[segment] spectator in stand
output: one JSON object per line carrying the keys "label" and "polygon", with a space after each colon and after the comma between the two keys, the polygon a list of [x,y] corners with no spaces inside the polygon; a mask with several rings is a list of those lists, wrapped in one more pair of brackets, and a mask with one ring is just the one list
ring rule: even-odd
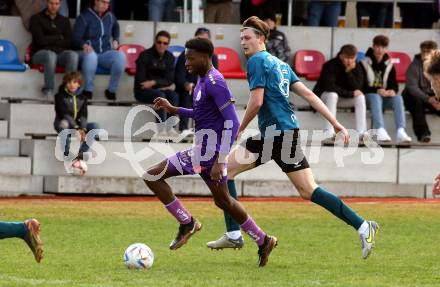
{"label": "spectator in stand", "polygon": [[281,0],[241,0],[240,5],[240,21],[241,23],[247,19],[252,16],[256,16],[262,18],[265,13],[271,12],[278,13],[280,10],[281,4]]}
{"label": "spectator in stand", "polygon": [[[30,28],[30,18],[34,15],[38,13],[47,8],[47,0],[35,0],[31,1],[27,0],[15,0],[15,5],[22,19],[23,24],[28,31]],[[58,12],[61,15],[65,17],[69,17],[69,13],[67,0],[61,0],[61,5]]]}
{"label": "spectator in stand", "polygon": [[[175,69],[174,66],[175,59],[172,53],[167,50],[169,46],[171,37],[167,31],[159,31],[155,37],[155,42],[152,47],[142,52],[136,61],[136,72],[134,84],[134,95],[137,101],[144,103],[152,104],[155,99],[159,97],[167,99],[175,107],[178,103],[178,97],[175,91],[174,78]],[[166,120],[167,116],[163,110],[159,110],[157,111],[163,123]],[[164,130],[159,130],[160,134],[171,132]]]}
{"label": "spectator in stand", "polygon": [[341,7],[341,3],[337,1],[331,2],[333,1],[322,1],[310,0],[308,4],[308,26],[317,26],[336,27],[338,24],[338,16],[340,15]]}
{"label": "spectator in stand", "polygon": [[61,4],[60,0],[47,0],[47,8],[35,15],[31,17],[30,24],[30,28],[32,36],[32,50],[33,54],[31,60],[33,64],[40,64],[44,66],[44,85],[42,89],[43,96],[52,97],[54,93],[55,81],[54,82],[56,66],[64,66],[66,72],[76,71],[78,67],[78,62],[79,56],[75,51],[69,50],[71,43],[71,28],[69,19],[59,14],[59,10]]}
{"label": "spectator in stand", "polygon": [[366,82],[363,89],[365,95],[372,114],[373,127],[376,131],[377,141],[392,141],[384,126],[383,112],[383,108],[389,108],[393,110],[395,123],[397,131],[396,138],[396,143],[407,143],[411,142],[411,138],[407,134],[405,130],[406,125],[403,101],[402,97],[398,94],[398,86],[395,69],[387,52],[389,42],[389,38],[383,35],[379,35],[373,38],[373,46],[368,49],[362,62],[366,76]]}
{"label": "spectator in stand", "polygon": [[402,20],[402,28],[430,29],[431,29],[434,22],[438,21],[439,17],[439,13],[437,8],[438,6],[438,1],[435,3],[397,3],[400,8],[400,13]]}
{"label": "spectator in stand", "polygon": [[75,48],[80,49],[81,66],[85,81],[84,88],[84,95],[91,99],[93,95],[95,73],[98,66],[105,68],[110,69],[110,79],[108,87],[105,91],[105,97],[109,100],[116,100],[116,93],[120,79],[124,71],[126,63],[126,59],[124,53],[117,51],[119,44],[120,29],[118,21],[109,8],[110,0],[95,0],[93,8],[89,8],[83,11],[77,19],[74,26],[73,35],[73,43]]}
{"label": "spectator in stand", "polygon": [[358,27],[362,27],[362,17],[368,17],[368,27],[385,28],[393,28],[393,3],[375,2],[357,2],[356,6]]}
{"label": "spectator in stand", "polygon": [[[54,121],[54,127],[58,134],[59,133],[66,129],[75,129],[81,142],[81,145],[77,156],[74,161],[83,159],[83,153],[88,151],[92,142],[86,143],[86,134],[90,131],[98,128],[97,124],[88,122],[88,104],[87,97],[80,93],[80,87],[82,83],[82,77],[80,72],[72,72],[66,74],[63,79],[63,84],[59,86],[59,90],[55,97],[55,107],[56,117]],[[65,136],[65,140],[61,141],[66,144],[63,148],[64,157],[68,157],[70,150],[71,135],[63,132],[62,136]],[[97,137],[90,137],[91,140],[97,139]]]}
{"label": "spectator in stand", "polygon": [[[192,108],[192,92],[197,82],[197,76],[191,75],[185,67],[185,53],[181,53],[177,60],[175,70],[175,77],[176,91],[178,94],[178,98],[179,106],[186,108]],[[211,38],[210,30],[206,28],[202,27],[197,29],[195,33],[195,37],[209,39]],[[188,129],[188,120],[190,119],[184,116],[180,115],[179,130],[182,132]],[[214,53],[211,59],[214,68],[218,69],[218,58]]]}
{"label": "spectator in stand", "polygon": [[148,9],[149,13],[149,21],[160,22],[171,22],[175,21],[174,13],[175,5],[176,7],[175,0],[149,0],[149,5]]}
{"label": "spectator in stand", "polygon": [[232,0],[207,0],[206,7],[204,15],[205,22],[208,23],[231,23],[233,10]]}
{"label": "spectator in stand", "polygon": [[[367,130],[366,121],[366,108],[365,97],[362,91],[365,77],[363,69],[360,64],[356,63],[357,48],[352,44],[343,45],[336,57],[330,60],[325,63],[317,83],[313,91],[316,95],[320,96],[323,101],[327,106],[331,113],[336,117],[337,103],[345,107],[355,107],[356,129],[361,138]],[[324,130],[326,138],[334,138],[336,132],[330,122],[326,121]]]}
{"label": "spectator in stand", "polygon": [[268,25],[270,29],[269,39],[266,43],[266,48],[269,53],[283,61],[287,63],[289,62],[290,54],[290,48],[288,44],[287,38],[283,32],[277,30],[276,17],[274,13],[269,12],[265,14],[262,18]]}
{"label": "spectator in stand", "polygon": [[419,142],[429,143],[431,140],[431,133],[426,118],[426,110],[433,112],[440,116],[440,102],[435,98],[435,94],[431,87],[430,81],[425,76],[423,72],[423,64],[427,59],[433,50],[437,49],[437,45],[434,41],[425,41],[420,44],[420,53],[415,56],[413,61],[407,70],[406,77],[407,80],[405,88],[402,94],[407,110],[409,110],[413,118],[413,126],[414,132]]}

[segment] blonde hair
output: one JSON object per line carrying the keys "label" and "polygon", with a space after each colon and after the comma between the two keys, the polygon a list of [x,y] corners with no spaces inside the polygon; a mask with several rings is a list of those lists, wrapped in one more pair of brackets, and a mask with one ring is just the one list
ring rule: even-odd
{"label": "blonde hair", "polygon": [[424,63],[424,75],[430,80],[432,88],[434,91],[435,95],[438,100],[440,100],[440,85],[439,81],[436,80],[434,76],[439,75],[440,75],[440,49],[437,49],[432,51]]}

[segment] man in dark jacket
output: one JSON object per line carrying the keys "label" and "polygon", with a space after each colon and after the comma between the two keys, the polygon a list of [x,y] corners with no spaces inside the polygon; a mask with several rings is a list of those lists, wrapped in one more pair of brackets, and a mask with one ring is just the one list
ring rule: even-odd
{"label": "man in dark jacket", "polygon": [[[178,58],[176,63],[175,72],[175,77],[176,91],[179,97],[179,106],[187,108],[192,108],[192,93],[193,89],[197,82],[197,76],[191,75],[185,67],[185,53],[181,53]],[[211,37],[210,30],[203,27],[199,27],[195,33],[195,37],[202,38],[210,39]],[[188,118],[180,115],[179,129],[181,132],[188,129]],[[217,70],[218,66],[218,58],[214,53],[211,59],[213,65]]]}
{"label": "man in dark jacket", "polygon": [[83,11],[76,20],[73,32],[73,44],[76,49],[81,49],[81,68],[85,79],[84,94],[90,99],[92,95],[94,87],[94,79],[97,67],[99,66],[110,70],[110,79],[108,87],[105,91],[105,97],[110,100],[115,100],[119,81],[125,68],[126,60],[124,53],[117,51],[119,44],[120,29],[116,17],[109,11],[110,0],[95,0],[93,8],[89,8]]}
{"label": "man in dark jacket", "polygon": [[[155,99],[159,97],[165,98],[173,105],[178,105],[178,97],[175,91],[174,78],[174,63],[175,59],[172,53],[167,50],[170,43],[170,34],[166,31],[160,31],[156,34],[154,45],[141,53],[136,61],[136,72],[134,86],[134,96],[139,102],[152,104]],[[162,121],[166,121],[166,113],[161,109],[158,113]]]}
{"label": "man in dark jacket", "polygon": [[378,141],[391,141],[391,138],[385,129],[383,115],[383,108],[388,108],[393,110],[396,129],[396,142],[401,143],[408,143],[412,140],[407,134],[405,129],[406,125],[403,101],[402,97],[397,94],[398,90],[398,86],[395,69],[391,60],[387,53],[387,49],[389,44],[389,38],[383,35],[379,35],[373,38],[373,46],[367,50],[365,57],[361,62],[365,70],[367,80],[363,90],[366,96],[367,102],[370,108],[372,116],[373,124]]}
{"label": "man in dark jacket", "polygon": [[[314,93],[322,98],[323,101],[336,118],[337,105],[345,107],[355,107],[356,127],[359,136],[363,136],[366,131],[366,108],[365,97],[362,91],[361,92],[364,82],[364,72],[360,64],[356,63],[357,48],[352,44],[342,46],[337,56],[325,63],[317,83],[314,89]],[[335,132],[333,126],[326,120],[324,132],[326,137],[330,138],[335,136]]]}
{"label": "man in dark jacket", "polygon": [[44,68],[44,85],[42,89],[43,95],[49,97],[53,96],[55,84],[55,71],[57,65],[65,67],[66,72],[76,71],[78,67],[78,54],[70,49],[71,43],[71,28],[69,19],[59,14],[61,4],[60,0],[47,0],[47,8],[31,17],[30,24],[30,30],[32,34],[32,49],[33,55],[31,60],[33,64],[41,64]]}
{"label": "man in dark jacket", "polygon": [[269,53],[283,61],[287,63],[289,62],[290,54],[291,49],[290,48],[286,37],[284,33],[278,30],[277,31],[276,19],[276,15],[272,12],[268,12],[263,16],[262,20],[266,22],[270,28],[270,32],[269,37],[266,44],[266,48]]}
{"label": "man in dark jacket", "polygon": [[436,100],[434,91],[432,90],[430,81],[425,76],[423,72],[423,64],[433,50],[437,49],[437,44],[433,41],[429,40],[421,43],[420,46],[421,53],[416,55],[415,56],[413,61],[409,67],[406,74],[406,79],[407,79],[405,88],[402,94],[406,107],[410,112],[413,118],[413,128],[418,140],[418,141],[427,143],[431,141],[431,133],[426,118],[426,109],[436,113],[440,116],[440,102]]}

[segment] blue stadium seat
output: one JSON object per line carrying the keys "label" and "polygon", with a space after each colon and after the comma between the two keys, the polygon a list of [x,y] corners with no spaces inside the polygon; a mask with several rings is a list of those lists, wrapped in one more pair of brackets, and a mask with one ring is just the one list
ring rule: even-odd
{"label": "blue stadium seat", "polygon": [[7,40],[0,40],[0,71],[8,71],[23,72],[26,70],[26,66],[22,63],[20,62],[16,46],[11,42]]}
{"label": "blue stadium seat", "polygon": [[184,53],[185,47],[177,45],[173,45],[168,48],[168,51],[172,53],[175,58],[175,60],[174,64],[176,64],[178,58],[183,51]]}
{"label": "blue stadium seat", "polygon": [[356,62],[358,62],[362,61],[365,57],[365,53],[360,51],[358,51],[356,57]]}

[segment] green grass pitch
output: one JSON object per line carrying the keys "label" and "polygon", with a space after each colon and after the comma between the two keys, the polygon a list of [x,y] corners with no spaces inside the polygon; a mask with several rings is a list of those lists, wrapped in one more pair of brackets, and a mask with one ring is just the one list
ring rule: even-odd
{"label": "green grass pitch", "polygon": [[[360,239],[355,231],[320,207],[307,202],[244,202],[245,206],[260,226],[268,232],[279,237],[279,246],[273,251],[266,268],[256,268],[257,247],[246,235],[244,248],[240,250],[211,251],[204,245],[207,241],[217,239],[224,231],[222,212],[210,201],[183,200],[184,204],[203,225],[201,232],[195,235],[187,244],[177,251],[169,251],[168,245],[177,230],[177,224],[158,201],[131,202],[125,201],[101,201],[43,200],[15,200],[0,200],[0,219],[5,220],[23,220],[29,217],[37,217],[42,223],[42,235],[45,245],[45,257],[40,265],[35,262],[24,242],[18,239],[0,240],[0,286],[78,286],[82,287],[141,286],[355,286],[440,286],[440,205],[435,203],[406,203],[402,202],[350,203],[353,208],[366,218],[377,220],[381,226],[373,253],[366,261],[361,259]],[[147,243],[155,253],[155,262],[151,270],[127,270],[123,264],[123,253],[126,247],[135,242]]]}

